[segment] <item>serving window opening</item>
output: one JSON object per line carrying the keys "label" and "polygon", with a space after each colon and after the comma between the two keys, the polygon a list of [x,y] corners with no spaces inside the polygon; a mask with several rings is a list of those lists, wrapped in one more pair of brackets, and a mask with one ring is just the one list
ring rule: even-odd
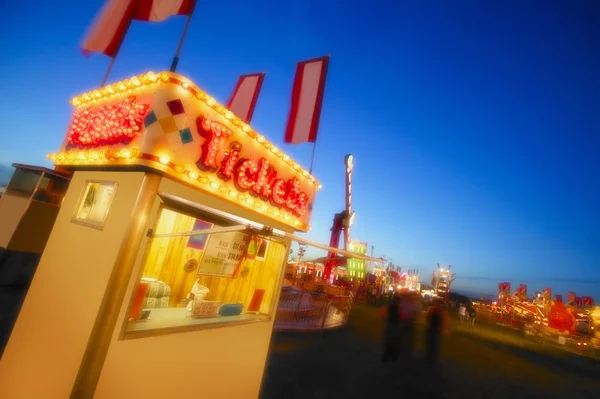
{"label": "serving window opening", "polygon": [[211,326],[224,323],[268,320],[271,316],[276,291],[288,250],[286,242],[251,229],[247,226],[204,211],[172,208],[162,205],[155,228],[149,233],[150,239],[143,261],[143,270],[141,278],[134,290],[125,333],[131,333],[166,329]]}

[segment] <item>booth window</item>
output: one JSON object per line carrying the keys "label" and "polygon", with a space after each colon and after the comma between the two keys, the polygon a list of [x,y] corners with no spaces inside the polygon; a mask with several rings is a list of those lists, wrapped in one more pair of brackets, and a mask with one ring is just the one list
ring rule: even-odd
{"label": "booth window", "polygon": [[51,204],[56,206],[60,206],[69,185],[69,180],[63,177],[53,175],[46,173],[44,173],[37,186],[33,199],[42,202]]}
{"label": "booth window", "polygon": [[17,196],[30,198],[38,183],[42,174],[42,171],[32,170],[25,170],[20,168],[16,168],[14,173],[12,177],[6,190],[6,194]]}
{"label": "booth window", "polygon": [[[190,212],[162,207],[152,236],[149,240],[143,262],[143,270],[141,278],[134,290],[125,333],[205,327],[234,322],[246,322],[268,320],[271,314],[282,267],[287,254],[287,245],[272,238],[255,234],[241,226],[236,230],[235,226],[239,224],[205,212]],[[213,231],[208,234],[188,234],[202,230]],[[228,226],[230,231],[218,232]]]}
{"label": "booth window", "polygon": [[73,219],[74,222],[98,228],[103,227],[108,214],[117,189],[117,182],[109,182],[87,181],[85,185]]}

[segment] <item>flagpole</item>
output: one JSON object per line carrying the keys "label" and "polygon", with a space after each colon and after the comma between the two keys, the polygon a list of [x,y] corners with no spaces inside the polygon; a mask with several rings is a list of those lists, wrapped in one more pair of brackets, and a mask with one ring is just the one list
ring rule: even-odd
{"label": "flagpole", "polygon": [[316,139],[313,145],[310,164],[309,174],[312,174],[314,161],[315,156],[316,144]]}
{"label": "flagpole", "polygon": [[111,71],[116,59],[116,53],[115,56],[111,58],[111,60],[108,66],[101,84],[100,87],[104,87],[106,83]]}
{"label": "flagpole", "polygon": [[101,84],[101,87],[104,87],[112,70],[114,64],[119,53],[125,38],[126,33],[127,33],[132,22],[132,21],[131,17],[128,22],[128,24],[125,30],[125,33],[121,39],[121,42],[119,43],[117,48],[108,66]]}
{"label": "flagpole", "polygon": [[[170,72],[175,72],[176,69],[178,64],[180,52],[181,52],[183,44],[185,40],[188,28],[190,24],[193,13],[193,9],[188,16],[186,20],[180,40],[177,48],[176,53],[172,61],[170,69]],[[195,9],[195,4],[194,7]]]}

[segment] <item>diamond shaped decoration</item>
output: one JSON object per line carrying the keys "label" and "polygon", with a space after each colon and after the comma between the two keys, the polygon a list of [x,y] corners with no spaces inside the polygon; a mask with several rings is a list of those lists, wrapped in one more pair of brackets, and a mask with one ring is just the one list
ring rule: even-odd
{"label": "diamond shaped decoration", "polygon": [[144,121],[144,126],[147,127],[153,124],[157,121],[157,118],[154,112],[155,111],[150,111],[147,115]]}
{"label": "diamond shaped decoration", "polygon": [[170,101],[166,103],[172,115],[177,115],[185,113],[183,105],[180,99]]}
{"label": "diamond shaped decoration", "polygon": [[185,128],[178,131],[182,142],[184,144],[189,144],[187,143],[193,142],[193,137],[189,128]]}
{"label": "diamond shaped decoration", "polygon": [[177,125],[174,118],[171,115],[170,117],[164,118],[159,121],[159,122],[164,133],[170,133],[178,131]]}

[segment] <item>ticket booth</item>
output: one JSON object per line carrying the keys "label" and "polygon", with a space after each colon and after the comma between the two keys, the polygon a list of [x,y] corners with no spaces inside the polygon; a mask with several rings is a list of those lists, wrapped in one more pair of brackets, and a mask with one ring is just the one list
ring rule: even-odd
{"label": "ticket booth", "polygon": [[319,184],[310,174],[246,124],[183,76],[165,72],[158,74],[149,73],[78,96],[72,102],[76,109],[62,149],[51,157],[56,165],[74,172],[21,311],[0,362],[0,398],[157,398],[161,397],[254,398],[258,396],[291,240],[295,232],[308,232],[311,208]]}

